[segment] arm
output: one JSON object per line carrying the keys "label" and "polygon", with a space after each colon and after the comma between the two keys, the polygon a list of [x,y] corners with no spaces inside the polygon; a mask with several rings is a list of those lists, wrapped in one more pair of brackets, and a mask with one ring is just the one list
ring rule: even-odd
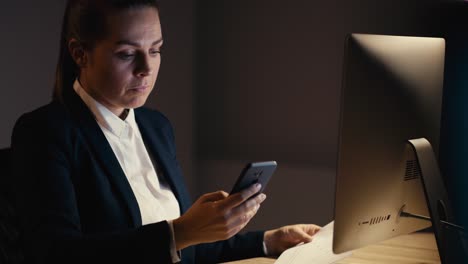
{"label": "arm", "polygon": [[73,179],[75,167],[74,152],[76,148],[76,135],[68,128],[64,128],[61,124],[68,121],[62,120],[52,123],[41,121],[37,117],[22,117],[17,123],[14,130],[12,139],[13,161],[13,176],[15,180],[16,204],[22,228],[26,254],[32,263],[85,263],[91,260],[101,260],[105,263],[166,263],[170,262],[169,247],[170,236],[167,222],[162,222],[136,228],[127,226],[119,230],[103,232],[84,230],[75,191],[78,184],[87,184]]}
{"label": "arm", "polygon": [[[196,252],[197,262],[204,263],[210,263],[249,257],[258,255],[257,251],[261,253],[263,232],[257,232],[253,234],[232,237],[240,231],[250,220],[255,215],[266,196],[263,194],[251,197],[259,191],[260,185],[254,185],[249,188],[239,193],[229,196],[226,192],[220,191],[206,194],[200,197],[184,215],[174,221],[174,229],[177,248],[182,249],[194,245],[199,245]],[[210,243],[216,241],[223,241],[216,243]]]}
{"label": "arm", "polygon": [[213,243],[201,244],[196,247],[196,263],[215,263],[224,262],[257,257],[264,257],[265,255],[263,251],[263,243],[264,231],[255,231],[253,232],[248,232],[244,234],[238,234],[227,240]]}

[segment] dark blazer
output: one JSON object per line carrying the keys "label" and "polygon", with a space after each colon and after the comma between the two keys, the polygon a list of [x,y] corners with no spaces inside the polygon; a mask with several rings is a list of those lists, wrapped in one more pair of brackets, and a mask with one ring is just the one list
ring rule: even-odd
{"label": "dark blazer", "polygon": [[[12,137],[13,163],[13,183],[16,193],[16,205],[23,234],[24,247],[29,263],[86,263],[90,261],[106,261],[104,263],[170,263],[169,243],[170,239],[170,231],[166,221],[143,226],[137,201],[122,169],[110,146],[91,112],[75,92],[71,88],[64,96],[62,102],[55,100],[49,104],[20,117],[15,126]],[[158,165],[179,202],[181,213],[185,212],[191,204],[184,182],[181,170],[176,158],[174,135],[171,125],[167,118],[157,111],[144,108],[135,109],[135,117],[148,151]],[[182,263],[213,263],[263,255],[262,246],[263,232],[255,232],[242,235],[238,235],[226,241],[199,245],[182,250]]]}

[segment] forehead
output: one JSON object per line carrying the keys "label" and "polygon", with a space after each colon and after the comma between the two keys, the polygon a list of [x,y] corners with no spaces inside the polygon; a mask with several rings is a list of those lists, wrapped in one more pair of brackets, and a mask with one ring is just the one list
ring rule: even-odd
{"label": "forehead", "polygon": [[106,22],[107,26],[107,33],[104,41],[118,42],[123,40],[141,43],[143,46],[146,42],[151,43],[162,38],[162,35],[158,11],[153,7],[140,7],[136,8],[132,8],[113,12],[107,16]]}

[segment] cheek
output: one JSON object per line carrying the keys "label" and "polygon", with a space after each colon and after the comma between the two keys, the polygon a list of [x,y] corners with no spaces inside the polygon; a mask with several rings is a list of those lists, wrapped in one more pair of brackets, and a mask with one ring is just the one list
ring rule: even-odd
{"label": "cheek", "polygon": [[123,90],[126,86],[132,75],[132,70],[129,62],[128,65],[121,63],[116,63],[114,62],[107,65],[103,65],[102,71],[103,81],[103,85],[108,87],[108,90],[112,90],[114,93],[117,90]]}

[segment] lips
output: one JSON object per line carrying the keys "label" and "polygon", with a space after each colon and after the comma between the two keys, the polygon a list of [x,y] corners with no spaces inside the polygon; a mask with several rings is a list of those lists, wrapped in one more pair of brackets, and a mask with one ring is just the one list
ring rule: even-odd
{"label": "lips", "polygon": [[142,92],[148,89],[150,87],[147,85],[137,85],[139,86],[134,86],[130,88],[130,90],[140,92]]}

